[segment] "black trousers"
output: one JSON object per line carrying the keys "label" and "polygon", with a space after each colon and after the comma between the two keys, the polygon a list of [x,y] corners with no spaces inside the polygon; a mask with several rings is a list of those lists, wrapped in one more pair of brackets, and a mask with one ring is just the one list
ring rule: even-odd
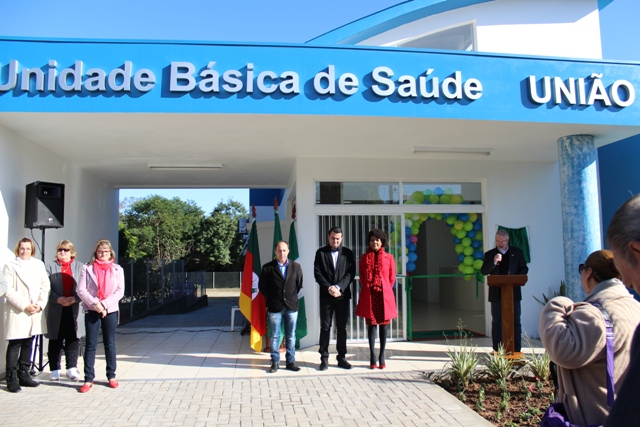
{"label": "black trousers", "polygon": [[25,367],[30,367],[31,363],[31,356],[33,339],[34,337],[29,338],[10,340],[7,343],[6,364],[7,370],[12,368]]}
{"label": "black trousers", "polygon": [[330,333],[333,317],[335,312],[336,324],[335,328],[337,336],[337,343],[336,347],[338,353],[337,360],[346,358],[347,349],[346,342],[347,336],[346,327],[349,314],[350,300],[346,298],[320,298],[320,323],[321,329],[319,343],[319,351],[321,359],[328,360],[329,354],[329,349]]}
{"label": "black trousers", "polygon": [[65,361],[66,369],[77,367],[80,345],[80,340],[76,335],[75,320],[73,314],[73,307],[63,307],[61,316],[57,339],[50,339],[48,347],[48,355],[51,371],[56,370],[60,370],[61,358],[63,348],[65,353]]}

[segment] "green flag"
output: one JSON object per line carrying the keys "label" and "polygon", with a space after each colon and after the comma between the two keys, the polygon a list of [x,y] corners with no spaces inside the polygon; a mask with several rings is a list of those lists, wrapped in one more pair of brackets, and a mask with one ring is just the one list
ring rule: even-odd
{"label": "green flag", "polygon": [[[296,348],[300,348],[300,339],[304,337],[308,334],[305,300],[304,295],[304,288],[302,288],[298,294],[299,300],[298,318],[296,328]],[[289,233],[289,244],[290,248],[289,259],[296,261],[299,257],[298,245],[295,227],[295,218],[291,222]]]}

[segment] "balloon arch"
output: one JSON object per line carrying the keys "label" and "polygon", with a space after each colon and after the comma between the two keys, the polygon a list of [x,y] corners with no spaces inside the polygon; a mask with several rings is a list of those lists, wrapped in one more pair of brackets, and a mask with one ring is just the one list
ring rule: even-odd
{"label": "balloon arch", "polygon": [[[483,262],[482,239],[483,241],[482,224],[476,213],[436,213],[406,213],[405,218],[405,230],[406,242],[405,253],[407,257],[406,270],[408,274],[416,270],[416,262],[419,257],[416,253],[419,229],[423,222],[431,220],[444,220],[450,229],[458,258],[459,264],[458,269],[464,276],[464,280],[471,280],[481,269]],[[428,189],[423,192],[415,191],[408,197],[404,204],[465,204],[461,194],[454,194],[452,189],[437,187],[432,190]],[[402,237],[402,231],[399,224],[391,224],[391,230],[389,241],[391,252],[395,255],[401,253]]]}

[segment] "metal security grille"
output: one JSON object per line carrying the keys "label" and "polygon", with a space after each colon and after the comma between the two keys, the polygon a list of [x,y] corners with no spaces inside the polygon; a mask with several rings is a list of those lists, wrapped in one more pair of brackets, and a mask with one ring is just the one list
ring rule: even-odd
{"label": "metal security grille", "polygon": [[[327,244],[327,233],[333,226],[341,227],[343,231],[343,245],[351,249],[356,259],[357,276],[353,288],[349,320],[347,326],[347,339],[351,341],[367,340],[366,325],[365,320],[356,316],[355,311],[360,294],[359,267],[359,259],[368,246],[366,239],[367,233],[374,228],[381,229],[389,236],[391,231],[395,224],[401,225],[401,215],[318,215],[319,227],[318,246],[323,246]],[[398,312],[398,317],[392,320],[389,329],[389,339],[404,339],[405,335],[405,280],[402,267],[402,259],[395,254],[398,278],[395,287],[395,293]],[[332,327],[332,340],[335,340],[335,331]]]}

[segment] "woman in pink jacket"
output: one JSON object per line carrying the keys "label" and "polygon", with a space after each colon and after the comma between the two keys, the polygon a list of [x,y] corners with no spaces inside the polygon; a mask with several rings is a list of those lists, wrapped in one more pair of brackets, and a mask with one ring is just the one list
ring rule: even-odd
{"label": "woman in pink jacket", "polygon": [[119,301],[123,298],[125,285],[123,269],[115,263],[115,254],[109,240],[99,240],[96,244],[89,263],[83,267],[77,287],[77,293],[82,302],[85,313],[86,341],[84,356],[84,369],[85,381],[80,389],[80,393],[86,393],[91,389],[95,376],[95,357],[98,340],[99,329],[102,328],[104,348],[105,348],[106,372],[110,388],[117,388],[119,384],[115,377],[116,359],[115,334],[119,319]]}
{"label": "woman in pink jacket", "polygon": [[[388,241],[386,235],[382,230],[372,229],[367,236],[369,247],[359,260],[359,274],[362,287],[356,310],[356,315],[366,320],[370,352],[370,369],[378,367],[383,370],[386,366],[385,359],[385,350],[387,334],[387,327],[392,319],[397,317],[397,311],[393,287],[396,280],[396,263],[394,257],[390,254],[385,252],[384,247]],[[376,367],[375,346],[375,333],[378,326],[380,343],[379,364]]]}

